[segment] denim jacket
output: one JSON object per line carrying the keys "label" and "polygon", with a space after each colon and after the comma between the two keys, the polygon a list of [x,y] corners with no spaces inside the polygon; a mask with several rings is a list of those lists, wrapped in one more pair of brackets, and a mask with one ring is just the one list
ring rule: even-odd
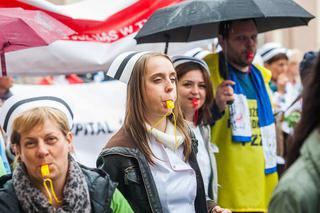
{"label": "denim jacket", "polygon": [[[147,212],[162,213],[162,209],[159,196],[155,184],[148,162],[144,155],[135,145],[132,139],[123,127],[110,139],[105,148],[99,156],[97,162],[97,167],[106,171],[110,176],[112,180],[119,183],[118,188],[127,200],[135,212]],[[198,213],[207,212],[204,187],[202,178],[198,164],[196,160],[197,146],[197,141],[193,134],[192,141],[192,152],[189,159],[190,166],[193,168],[196,174],[197,184],[197,193],[195,203],[195,211]]]}

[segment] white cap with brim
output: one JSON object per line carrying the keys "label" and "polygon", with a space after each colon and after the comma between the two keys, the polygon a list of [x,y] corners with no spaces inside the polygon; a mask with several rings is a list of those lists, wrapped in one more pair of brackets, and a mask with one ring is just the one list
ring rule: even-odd
{"label": "white cap with brim", "polygon": [[194,57],[199,59],[203,59],[204,58],[211,53],[210,51],[206,50],[203,49],[199,47],[200,48],[195,48],[188,51],[184,53],[185,56]]}
{"label": "white cap with brim", "polygon": [[198,58],[187,56],[175,56],[171,57],[171,59],[175,68],[179,66],[180,65],[187,63],[194,63],[199,65],[210,74],[208,65],[202,60]]}
{"label": "white cap with brim", "polygon": [[258,51],[258,53],[261,57],[264,63],[265,63],[271,59],[272,58],[279,54],[287,54],[287,49],[282,47],[280,43],[272,42],[270,42],[261,47]]}
{"label": "white cap with brim", "polygon": [[127,84],[129,80],[134,67],[136,63],[141,57],[150,52],[146,51],[142,52],[131,51],[129,52],[125,52],[117,56],[112,63],[106,73],[106,75],[114,79],[119,80]]}
{"label": "white cap with brim", "polygon": [[24,112],[39,107],[51,107],[61,111],[65,114],[68,120],[68,126],[71,131],[73,124],[73,114],[72,110],[70,106],[66,101],[59,97],[55,96],[30,96],[14,95],[6,100],[2,106],[0,110],[0,122],[1,126],[8,137],[11,137],[12,125],[14,120]]}

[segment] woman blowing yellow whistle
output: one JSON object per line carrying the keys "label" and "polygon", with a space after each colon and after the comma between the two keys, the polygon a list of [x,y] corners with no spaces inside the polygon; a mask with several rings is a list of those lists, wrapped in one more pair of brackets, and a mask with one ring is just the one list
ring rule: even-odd
{"label": "woman blowing yellow whistle", "polygon": [[163,54],[154,52],[125,52],[116,57],[106,74],[127,84],[127,91],[126,112],[123,127],[109,140],[98,158],[97,166],[107,171],[111,178],[119,183],[118,187],[130,202],[135,212],[187,212],[208,213],[207,209],[204,188],[196,158],[196,140],[192,140],[192,134],[189,130],[183,118],[176,90],[176,72],[169,57]]}
{"label": "woman blowing yellow whistle", "polygon": [[92,212],[96,213],[115,212],[120,212],[131,213],[132,211],[129,205],[117,189],[116,186],[103,171],[82,166],[72,157],[73,145],[73,136],[71,130],[73,123],[73,113],[66,101],[58,97],[52,96],[31,96],[27,94],[13,96],[7,100],[0,110],[0,124],[10,141],[12,147],[17,157],[16,166],[13,172],[12,177],[8,178],[0,183],[0,212],[30,213],[51,212]]}

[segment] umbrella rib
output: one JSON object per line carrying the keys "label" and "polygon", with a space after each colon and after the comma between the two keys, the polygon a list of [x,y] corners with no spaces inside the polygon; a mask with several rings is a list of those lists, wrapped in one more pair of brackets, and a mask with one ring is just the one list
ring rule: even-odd
{"label": "umbrella rib", "polygon": [[302,22],[306,25],[308,25],[308,23],[310,20],[309,21],[304,19],[305,18],[301,18]]}
{"label": "umbrella rib", "polygon": [[10,43],[10,42],[9,40],[10,45],[8,46],[13,45],[22,46],[27,47],[31,47],[29,45],[21,43]]}
{"label": "umbrella rib", "polygon": [[[263,14],[264,14],[262,11],[255,1],[253,1],[253,2],[259,10],[260,13]],[[266,15],[262,15],[264,16]]]}
{"label": "umbrella rib", "polygon": [[192,27],[193,26],[189,27],[189,30],[187,34],[187,40],[188,42],[191,34]]}

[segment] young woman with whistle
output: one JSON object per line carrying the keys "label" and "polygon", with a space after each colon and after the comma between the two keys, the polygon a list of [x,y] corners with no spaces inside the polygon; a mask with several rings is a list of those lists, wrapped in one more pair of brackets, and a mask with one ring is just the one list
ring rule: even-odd
{"label": "young woman with whistle", "polygon": [[0,212],[40,212],[81,212],[85,213],[94,212],[132,212],[131,208],[123,196],[116,188],[116,184],[112,182],[107,174],[101,170],[88,168],[81,165],[76,162],[70,154],[73,149],[71,128],[73,123],[73,114],[69,105],[62,98],[51,96],[39,96],[35,97],[27,96],[13,96],[4,103],[1,110],[0,117],[1,125],[9,138],[17,157],[17,161],[12,176],[2,176],[0,180]]}
{"label": "young woman with whistle", "polygon": [[[182,110],[184,117],[190,128],[194,133],[198,141],[198,152],[197,157],[204,183],[207,200],[212,200],[217,201],[218,193],[218,185],[216,161],[214,155],[218,152],[218,148],[211,142],[211,129],[210,125],[212,122],[212,115],[211,111],[213,104],[213,91],[208,68],[206,64],[203,60],[187,56],[174,56],[172,60],[177,73],[178,83],[178,92]],[[221,212],[226,213],[230,211],[217,206],[213,208],[213,212]],[[219,95],[225,95],[220,91],[224,88],[219,87]]]}
{"label": "young woman with whistle", "polygon": [[135,212],[208,212],[205,196],[205,192],[200,170],[196,158],[197,146],[195,138],[190,136],[191,132],[184,121],[177,96],[176,83],[176,72],[169,57],[161,53],[143,52],[128,52],[118,56],[111,65],[106,74],[127,83],[127,98],[126,113],[123,127],[108,141],[97,162],[98,167],[103,169],[109,173],[111,179],[119,183],[118,187],[129,202]]}

